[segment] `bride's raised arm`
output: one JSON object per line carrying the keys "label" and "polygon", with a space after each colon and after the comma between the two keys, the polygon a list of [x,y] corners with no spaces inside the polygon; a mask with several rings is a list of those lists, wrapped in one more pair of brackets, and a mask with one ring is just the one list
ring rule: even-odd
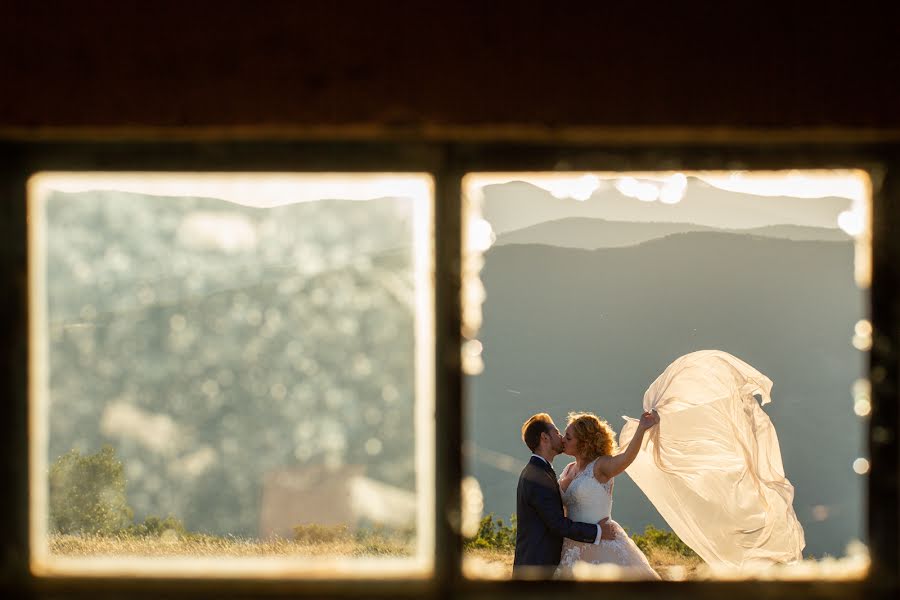
{"label": "bride's raised arm", "polygon": [[610,479],[625,471],[637,457],[645,432],[659,423],[659,414],[654,410],[642,414],[637,430],[626,449],[618,454],[611,456],[600,456],[594,464],[594,475],[596,479]]}

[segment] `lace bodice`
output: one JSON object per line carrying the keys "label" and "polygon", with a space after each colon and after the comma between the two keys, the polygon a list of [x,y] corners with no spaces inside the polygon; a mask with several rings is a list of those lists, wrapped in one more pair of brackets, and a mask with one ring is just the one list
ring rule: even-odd
{"label": "lace bodice", "polygon": [[[560,564],[557,572],[560,577],[570,577],[577,562],[595,565],[606,564],[617,565],[625,569],[624,574],[628,577],[644,579],[659,579],[659,575],[653,570],[647,559],[633,541],[619,524],[610,519],[609,524],[615,531],[615,539],[601,541],[596,544],[579,542],[569,539],[563,541]],[[611,516],[613,479],[601,484],[594,477],[594,460],[572,479],[566,490],[562,492],[562,498],[569,518],[576,521],[591,523]]]}
{"label": "lace bodice", "polygon": [[595,460],[590,463],[579,473],[575,477],[562,494],[562,498],[566,511],[566,516],[575,521],[591,523],[595,523],[604,518],[611,517],[613,478],[605,483],[598,482],[593,475]]}

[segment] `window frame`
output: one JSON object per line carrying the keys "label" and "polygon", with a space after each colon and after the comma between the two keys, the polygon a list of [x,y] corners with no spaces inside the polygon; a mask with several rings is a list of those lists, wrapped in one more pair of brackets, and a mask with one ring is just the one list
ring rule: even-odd
{"label": "window frame", "polygon": [[[231,141],[133,141],[16,142],[0,144],[0,188],[3,192],[0,269],[8,291],[0,308],[5,316],[2,341],[5,395],[0,452],[5,494],[0,494],[4,557],[0,574],[0,589],[34,597],[111,597],[139,593],[198,598],[243,595],[341,597],[361,594],[377,597],[539,596],[552,592],[576,596],[620,598],[655,594],[664,590],[669,597],[787,597],[801,595],[822,598],[888,596],[898,591],[898,422],[900,329],[900,237],[890,235],[900,229],[900,146],[781,143],[642,144],[441,142],[404,141],[360,142],[259,140]],[[509,581],[466,580],[461,573],[462,541],[454,524],[459,522],[465,390],[461,361],[461,283],[463,204],[462,177],[471,172],[786,169],[863,169],[872,177],[872,282],[868,295],[874,342],[867,358],[872,379],[872,411],[868,420],[867,435],[871,471],[867,478],[866,525],[872,565],[867,577],[858,581],[635,582]],[[28,351],[27,212],[25,182],[32,173],[43,171],[166,171],[429,172],[435,180],[434,214],[435,432],[435,552],[433,577],[426,581],[332,580],[328,581],[146,578],[35,578],[29,572],[28,511]]]}

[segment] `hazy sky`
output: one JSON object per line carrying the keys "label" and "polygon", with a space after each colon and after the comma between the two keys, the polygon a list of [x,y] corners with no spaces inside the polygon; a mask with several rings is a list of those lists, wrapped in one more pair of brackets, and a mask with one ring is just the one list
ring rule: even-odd
{"label": "hazy sky", "polygon": [[[473,174],[467,178],[467,183],[475,188],[515,181],[524,181],[545,189],[558,198],[570,197],[577,200],[586,200],[594,192],[612,184],[625,194],[622,183],[629,179],[656,184],[657,190],[684,190],[688,177],[694,177],[723,190],[769,197],[778,196],[809,198],[836,196],[860,201],[867,197],[869,184],[866,176],[862,171],[840,170],[761,171],[641,173],[495,173]],[[669,197],[677,203],[676,195]],[[638,195],[640,190],[632,188]]]}
{"label": "hazy sky", "polygon": [[[559,218],[576,215],[625,220],[684,221],[715,226],[741,228],[743,223],[800,224],[841,228],[852,234],[862,229],[868,217],[869,180],[862,171],[831,171],[594,173],[494,173],[472,174],[466,180],[467,193],[477,195],[487,187],[513,182],[525,182],[542,189],[558,200]],[[185,196],[218,198],[248,206],[267,207],[326,199],[364,200],[385,197],[406,197],[424,200],[433,195],[433,184],[429,174],[239,173],[99,173],[41,173],[31,179],[30,188],[37,196],[52,190],[74,193],[102,189],[165,196]],[[620,206],[608,216],[595,210],[590,214],[571,204],[593,200],[613,191],[613,196],[631,198],[635,203],[658,206],[628,211]],[[783,201],[783,197],[796,198],[847,198],[849,203],[795,203],[796,210]],[[541,206],[540,213],[520,221],[534,223],[554,217]],[[759,202],[735,201],[735,193],[757,197]],[[719,203],[707,193],[710,189],[722,191]],[[528,212],[531,208],[524,198],[515,209]],[[804,211],[809,215],[808,223],[802,219]]]}
{"label": "hazy sky", "polygon": [[50,172],[36,174],[29,183],[34,192],[58,191],[68,193],[78,193],[95,190],[110,190],[160,196],[217,198],[248,206],[269,207],[327,199],[362,200],[389,197],[424,199],[432,196],[432,184],[430,175],[419,173],[404,174],[266,173],[81,173]]}
{"label": "hazy sky", "polygon": [[784,172],[621,173],[585,173],[563,174],[531,173],[479,174],[468,177],[466,190],[477,199],[497,232],[504,232],[545,221],[569,217],[599,218],[614,221],[655,222],[682,222],[733,229],[789,224],[843,229],[850,235],[858,233],[867,221],[869,190],[868,178],[859,171],[818,171]]}

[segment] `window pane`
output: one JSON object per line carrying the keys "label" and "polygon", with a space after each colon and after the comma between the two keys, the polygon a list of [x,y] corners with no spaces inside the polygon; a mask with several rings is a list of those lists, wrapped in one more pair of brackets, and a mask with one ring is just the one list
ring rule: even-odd
{"label": "window pane", "polygon": [[42,173],[30,182],[33,380],[32,397],[33,567],[37,573],[129,572],[225,576],[273,572],[304,575],[428,575],[432,562],[433,449],[431,179],[425,175],[171,174]]}
{"label": "window pane", "polygon": [[[503,578],[511,575],[516,535],[509,518],[517,512],[517,482],[531,454],[519,431],[532,414],[548,412],[564,435],[569,412],[590,412],[609,422],[616,441],[626,424],[622,416],[639,417],[653,399],[670,403],[660,411],[659,440],[646,433],[653,446],[669,452],[658,459],[647,450],[612,484],[592,479],[614,496],[612,517],[626,529],[663,580],[757,573],[736,568],[734,560],[759,559],[766,577],[862,576],[867,564],[864,535],[865,430],[870,401],[863,363],[871,342],[865,290],[869,276],[869,182],[860,171],[779,172],[472,174],[465,187],[470,208],[466,292],[467,337],[463,359],[469,373],[466,453],[469,524],[478,525],[478,515],[490,515],[467,545],[467,574]],[[766,391],[710,381],[721,374],[704,363],[693,371],[682,368],[670,390],[690,389],[690,399],[649,387],[678,358],[702,350],[718,350],[740,359],[772,381],[771,404],[762,405]],[[675,414],[672,406],[713,394],[718,384],[733,392],[742,414],[703,416],[704,407]],[[579,502],[600,502],[584,490],[567,493],[570,477],[589,460],[563,471],[573,456],[560,455],[553,463],[569,511],[577,517]],[[561,553],[605,564],[615,552],[593,550],[567,542]],[[773,566],[787,555],[772,552],[773,546],[789,547],[804,559],[787,572]],[[581,567],[562,576],[623,578],[627,573]],[[765,543],[794,525],[805,544]],[[715,537],[715,524],[745,532]],[[722,440],[714,428],[726,423],[732,428]],[[600,447],[586,458],[618,451]],[[553,575],[555,563],[541,574]],[[845,557],[836,564],[825,557]]]}

